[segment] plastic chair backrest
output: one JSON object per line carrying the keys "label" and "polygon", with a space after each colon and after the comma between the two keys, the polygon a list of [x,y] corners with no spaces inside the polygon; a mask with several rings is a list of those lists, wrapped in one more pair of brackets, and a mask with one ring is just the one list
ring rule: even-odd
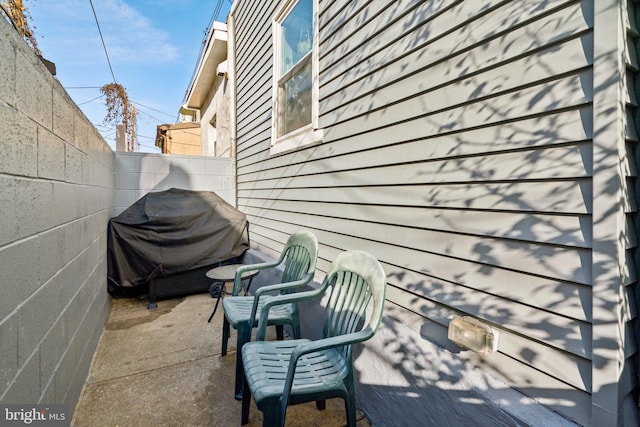
{"label": "plastic chair backrest", "polygon": [[[367,332],[360,341],[366,340],[375,334],[381,322],[386,291],[386,276],[379,262],[371,255],[362,251],[346,251],[338,255],[332,265],[332,269],[328,273],[326,279],[332,288],[328,302],[326,306],[323,328],[323,337],[326,338],[366,330]],[[341,348],[346,357],[350,357],[352,345]],[[363,325],[367,310],[371,306],[367,323]]]}
{"label": "plastic chair backrest", "polygon": [[[284,269],[280,283],[286,283],[300,280],[307,274],[314,274],[317,260],[318,245],[316,235],[307,231],[302,231],[294,233],[290,236],[287,242],[280,258],[284,265]],[[279,293],[286,294],[294,292],[297,288],[285,288]]]}

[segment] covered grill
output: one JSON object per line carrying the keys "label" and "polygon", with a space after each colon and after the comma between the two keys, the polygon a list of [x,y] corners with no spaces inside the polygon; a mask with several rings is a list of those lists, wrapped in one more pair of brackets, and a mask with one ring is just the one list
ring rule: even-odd
{"label": "covered grill", "polygon": [[166,191],[149,193],[140,199],[118,216],[110,220],[108,228],[108,291],[114,297],[128,297],[149,294],[150,307],[154,306],[156,297],[178,296],[207,290],[209,285],[204,273],[209,269],[225,263],[237,262],[249,247],[248,223],[244,214],[212,192],[193,191],[174,188]]}

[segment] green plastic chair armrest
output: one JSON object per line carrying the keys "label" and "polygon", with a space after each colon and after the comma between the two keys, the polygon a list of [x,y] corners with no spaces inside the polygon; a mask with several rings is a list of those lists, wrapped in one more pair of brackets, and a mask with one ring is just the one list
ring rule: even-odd
{"label": "green plastic chair armrest", "polygon": [[235,274],[232,295],[237,296],[242,288],[241,279],[243,273],[249,271],[259,270],[263,270],[276,267],[279,263],[279,261],[274,262],[254,264],[250,265],[244,265],[238,268]]}
{"label": "green plastic chair armrest", "polygon": [[[262,308],[258,322],[257,336],[256,341],[263,341],[265,337],[268,324],[268,318],[269,310],[274,306],[289,303],[312,300],[321,297],[325,292],[328,287],[328,282],[323,285],[313,290],[275,296],[269,299]],[[252,313],[252,322],[255,317],[255,313]],[[254,302],[254,306],[257,307],[257,302]]]}
{"label": "green plastic chair armrest", "polygon": [[307,273],[302,279],[295,281],[268,285],[264,285],[255,292],[254,296],[258,297],[263,294],[276,291],[280,291],[281,289],[294,288],[304,285],[309,283],[313,277],[313,273]]}
{"label": "green plastic chair armrest", "polygon": [[293,366],[301,356],[318,351],[329,349],[366,341],[374,335],[374,331],[367,327],[359,331],[348,334],[325,338],[302,343],[296,347],[291,356],[290,362]]}
{"label": "green plastic chair armrest", "polygon": [[[297,281],[283,283],[264,286],[258,289],[254,295],[253,305],[249,320],[249,324],[252,329],[253,325],[254,325],[260,298],[265,293],[280,291],[282,289],[292,288],[299,287],[305,285],[309,283],[313,277],[313,273],[307,273],[303,278]],[[269,309],[272,305],[269,305]]]}

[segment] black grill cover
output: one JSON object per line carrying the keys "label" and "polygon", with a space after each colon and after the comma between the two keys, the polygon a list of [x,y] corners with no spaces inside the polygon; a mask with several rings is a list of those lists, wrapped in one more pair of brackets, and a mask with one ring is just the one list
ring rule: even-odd
{"label": "black grill cover", "polygon": [[210,265],[240,256],[249,248],[249,242],[246,216],[213,192],[199,192],[173,188],[166,191],[148,193],[119,215],[109,221],[107,241],[108,273],[108,291],[113,297],[129,296],[142,293],[131,288],[148,287],[148,281],[159,274],[164,276],[183,272]]}

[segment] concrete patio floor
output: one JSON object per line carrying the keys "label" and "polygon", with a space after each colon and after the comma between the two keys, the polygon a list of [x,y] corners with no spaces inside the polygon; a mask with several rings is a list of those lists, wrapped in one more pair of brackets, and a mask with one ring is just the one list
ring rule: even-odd
{"label": "concrete patio floor", "polygon": [[[225,356],[221,356],[222,311],[220,307],[211,323],[206,323],[215,302],[208,294],[200,294],[175,299],[159,301],[157,310],[148,310],[146,299],[115,299],[87,379],[74,413],[72,425],[79,427],[106,426],[240,426],[241,404],[233,398],[235,359],[235,334],[229,341],[230,352]],[[333,399],[327,402],[327,409],[319,412],[312,403],[290,407],[287,413],[287,426],[341,426],[346,424],[343,400]],[[249,426],[262,426],[262,413],[252,404]],[[358,426],[363,427],[371,425],[359,411]]]}

